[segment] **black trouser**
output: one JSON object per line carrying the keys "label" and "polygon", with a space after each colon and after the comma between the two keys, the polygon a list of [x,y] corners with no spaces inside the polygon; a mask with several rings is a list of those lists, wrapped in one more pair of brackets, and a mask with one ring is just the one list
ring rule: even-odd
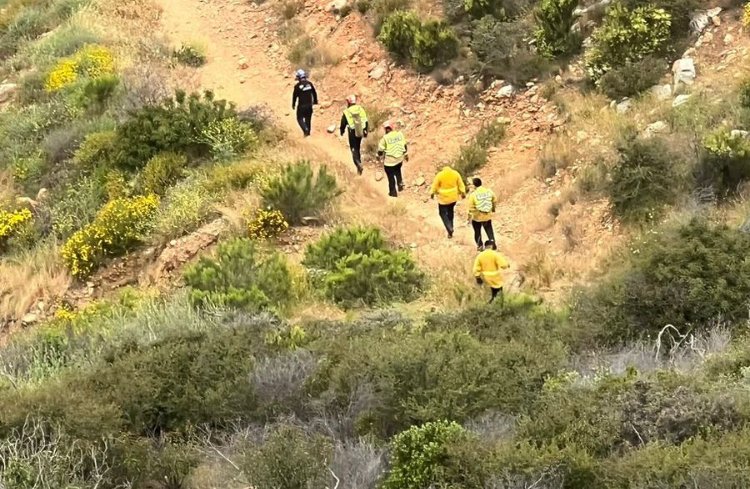
{"label": "black trouser", "polygon": [[488,239],[494,241],[494,233],[491,220],[481,222],[472,220],[472,224],[474,231],[474,238],[476,243],[478,247],[483,245],[482,236],[482,228],[484,228],[486,234]]}
{"label": "black trouser", "polygon": [[453,236],[454,228],[453,224],[454,218],[454,211],[456,204],[455,202],[450,204],[439,204],[439,214],[449,235]]}
{"label": "black trouser", "polygon": [[297,121],[300,127],[305,135],[310,135],[311,129],[311,123],[313,112],[313,106],[298,106],[296,114],[297,116]]}
{"label": "black trouser", "polygon": [[397,196],[397,190],[403,190],[404,186],[402,176],[402,162],[399,162],[398,164],[390,166],[388,165],[384,165],[384,170],[388,180],[389,188],[389,196]]}
{"label": "black trouser", "polygon": [[503,288],[501,287],[499,288],[491,288],[491,298],[489,302],[489,303],[493,303],[497,296],[499,295],[499,301],[501,305],[505,302],[504,301]]}
{"label": "black trouser", "polygon": [[361,159],[361,154],[360,150],[362,139],[361,137],[357,137],[353,130],[348,130],[348,134],[349,144],[355,166],[360,167],[362,166]]}

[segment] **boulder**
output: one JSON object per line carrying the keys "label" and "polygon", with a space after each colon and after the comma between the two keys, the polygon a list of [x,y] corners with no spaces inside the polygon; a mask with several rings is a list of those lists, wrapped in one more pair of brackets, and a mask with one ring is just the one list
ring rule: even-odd
{"label": "boulder", "polygon": [[414,186],[419,187],[424,186],[426,183],[425,177],[421,176],[414,180]]}
{"label": "boulder", "polygon": [[327,132],[331,134],[332,134],[335,132],[336,128],[336,124],[333,124],[327,127]]}
{"label": "boulder", "polygon": [[731,130],[730,135],[731,139],[742,138],[746,138],[750,137],[750,132],[749,132],[745,130]]}
{"label": "boulder", "polygon": [[4,83],[0,85],[0,103],[3,103],[9,100],[14,95],[18,88],[18,85],[13,83]]}
{"label": "boulder", "polygon": [[249,66],[249,64],[246,58],[244,57],[240,57],[238,60],[238,65],[237,63],[238,69],[243,70],[247,69]]}
{"label": "boulder", "polygon": [[386,67],[384,63],[380,63],[382,64],[379,64],[369,72],[369,77],[375,80],[379,80],[385,75],[386,71]]}
{"label": "boulder", "polygon": [[682,84],[691,85],[694,83],[696,76],[695,64],[693,59],[688,57],[689,58],[682,58],[676,61],[673,65],[672,72],[673,70],[674,85],[675,89]]}
{"label": "boulder", "polygon": [[617,113],[622,114],[623,114],[629,111],[632,105],[632,101],[629,99],[625,99],[616,105],[616,109]]}
{"label": "boulder", "polygon": [[731,33],[727,33],[724,38],[723,41],[725,45],[729,45],[733,43],[735,39],[733,35]]}
{"label": "boulder", "polygon": [[348,6],[349,2],[348,0],[332,0],[327,6],[326,10],[330,12],[336,13],[340,12]]}
{"label": "boulder", "polygon": [[672,87],[668,83],[664,85],[657,85],[651,88],[651,91],[655,98],[662,101],[670,99],[672,95]]}
{"label": "boulder", "polygon": [[497,96],[501,98],[507,98],[511,97],[515,94],[516,90],[514,86],[512,85],[507,85],[503,87],[497,92]]}
{"label": "boulder", "polygon": [[664,121],[657,121],[647,126],[644,131],[644,137],[648,138],[658,134],[668,132],[669,128],[668,124]]}
{"label": "boulder", "polygon": [[38,314],[34,313],[28,313],[23,316],[21,321],[23,325],[28,325],[33,324],[39,321],[40,318]]}
{"label": "boulder", "polygon": [[682,105],[688,101],[691,97],[691,95],[685,94],[681,95],[680,95],[675,98],[672,104],[673,107],[677,107]]}
{"label": "boulder", "polygon": [[377,171],[375,175],[375,179],[376,181],[380,181],[384,178],[384,174],[382,173],[383,172]]}

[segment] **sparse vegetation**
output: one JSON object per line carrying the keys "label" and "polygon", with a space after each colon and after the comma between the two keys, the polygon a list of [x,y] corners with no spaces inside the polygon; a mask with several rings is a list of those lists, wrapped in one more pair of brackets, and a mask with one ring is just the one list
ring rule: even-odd
{"label": "sparse vegetation", "polygon": [[453,30],[446,23],[432,20],[423,23],[415,13],[407,11],[396,11],[385,18],[378,37],[388,50],[400,60],[410,62],[417,70],[428,72],[434,68],[453,59],[458,54],[458,40]]}
{"label": "sparse vegetation", "polygon": [[174,58],[177,62],[186,66],[195,67],[201,67],[207,62],[207,58],[203,48],[199,46],[191,44],[183,44],[179,48],[174,50],[172,54]]}
{"label": "sparse vegetation", "polygon": [[494,121],[483,126],[468,145],[462,146],[456,159],[451,166],[456,170],[468,181],[475,172],[487,163],[488,154],[488,150],[499,143],[505,136],[506,124]]}

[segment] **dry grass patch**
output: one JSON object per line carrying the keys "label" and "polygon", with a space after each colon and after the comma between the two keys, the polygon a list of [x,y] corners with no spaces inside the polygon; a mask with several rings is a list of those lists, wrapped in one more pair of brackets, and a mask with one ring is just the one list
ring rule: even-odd
{"label": "dry grass patch", "polygon": [[48,305],[64,294],[71,284],[72,279],[60,261],[57,244],[49,244],[25,252],[16,257],[0,262],[0,312],[0,320],[6,321],[21,318],[36,304],[41,301]]}

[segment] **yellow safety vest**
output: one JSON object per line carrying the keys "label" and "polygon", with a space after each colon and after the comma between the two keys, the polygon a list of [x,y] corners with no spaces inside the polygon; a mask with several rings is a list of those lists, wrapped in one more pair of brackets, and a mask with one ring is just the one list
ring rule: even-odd
{"label": "yellow safety vest", "polygon": [[463,180],[458,172],[449,167],[445,167],[436,175],[431,188],[431,194],[438,194],[438,202],[445,205],[457,202],[459,198],[459,194],[465,194],[466,190]]}
{"label": "yellow safety vest", "polygon": [[349,107],[344,110],[344,115],[346,119],[348,127],[351,129],[355,129],[355,123],[354,118],[355,114],[359,115],[363,130],[366,127],[368,120],[366,112],[362,106],[356,104]]}
{"label": "yellow safety vest", "polygon": [[387,166],[394,166],[402,162],[407,151],[406,149],[407,143],[405,136],[399,131],[391,131],[383,136],[379,142],[378,151],[385,153],[385,160],[384,164]]}
{"label": "yellow safety vest", "polygon": [[479,253],[475,260],[473,269],[475,277],[482,277],[486,284],[493,288],[501,288],[503,285],[503,278],[501,273],[501,269],[508,268],[510,263],[498,252],[494,250],[488,249]]}

